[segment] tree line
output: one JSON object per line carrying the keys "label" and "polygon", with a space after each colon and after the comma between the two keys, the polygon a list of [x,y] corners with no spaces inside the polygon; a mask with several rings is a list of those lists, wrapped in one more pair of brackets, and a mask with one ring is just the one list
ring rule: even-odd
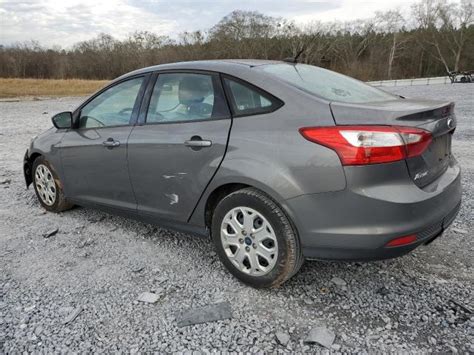
{"label": "tree line", "polygon": [[446,75],[448,71],[474,70],[474,43],[473,0],[462,0],[457,3],[450,3],[445,0],[420,0],[411,7],[407,14],[397,10],[378,12],[370,19],[328,23],[314,22],[302,27],[287,19],[269,16],[253,11],[233,11],[208,30],[181,33],[177,39],[145,31],[135,32],[125,39],[119,40],[108,34],[101,34],[90,40],[77,43],[69,49],[43,47],[37,42],[33,41],[4,46],[0,45],[0,77],[37,78],[57,78],[110,79],[135,69],[147,66],[178,61],[237,58],[276,59],[292,58],[301,51],[300,62],[321,66],[365,80],[375,80]]}

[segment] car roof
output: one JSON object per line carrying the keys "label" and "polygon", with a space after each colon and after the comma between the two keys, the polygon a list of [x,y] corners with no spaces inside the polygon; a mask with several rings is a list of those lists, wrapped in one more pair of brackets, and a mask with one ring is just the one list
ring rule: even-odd
{"label": "car roof", "polygon": [[222,60],[211,60],[187,61],[163,64],[142,68],[123,75],[116,80],[123,79],[130,76],[161,70],[205,70],[226,73],[235,75],[243,71],[249,70],[253,67],[264,65],[286,63],[282,61],[250,59],[224,59]]}

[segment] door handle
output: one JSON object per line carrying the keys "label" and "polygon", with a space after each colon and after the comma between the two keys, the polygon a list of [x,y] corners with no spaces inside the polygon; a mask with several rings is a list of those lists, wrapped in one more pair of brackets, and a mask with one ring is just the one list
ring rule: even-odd
{"label": "door handle", "polygon": [[107,140],[103,142],[103,146],[109,148],[117,147],[120,146],[120,142],[115,140],[112,138],[108,138]]}
{"label": "door handle", "polygon": [[196,139],[187,140],[184,142],[185,146],[192,147],[201,148],[205,147],[209,147],[213,144],[212,143],[210,140],[206,140],[198,139],[194,138]]}

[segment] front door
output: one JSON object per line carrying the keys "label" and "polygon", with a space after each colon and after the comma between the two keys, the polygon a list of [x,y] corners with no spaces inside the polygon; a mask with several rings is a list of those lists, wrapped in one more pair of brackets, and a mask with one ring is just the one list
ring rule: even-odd
{"label": "front door", "polygon": [[136,203],[129,178],[127,160],[127,140],[132,129],[132,124],[138,113],[141,89],[144,84],[144,77],[137,77],[119,83],[101,93],[81,108],[76,124],[76,128],[67,132],[63,138],[60,147],[61,159],[65,176],[65,188],[66,196],[74,200],[96,203],[102,205],[124,209],[136,210]]}
{"label": "front door", "polygon": [[187,221],[207,185],[217,170],[225,154],[231,123],[230,115],[218,74],[166,73],[159,75],[151,96],[145,124],[134,127],[129,139],[129,150],[128,155],[131,179],[138,205],[139,212],[168,220]]}

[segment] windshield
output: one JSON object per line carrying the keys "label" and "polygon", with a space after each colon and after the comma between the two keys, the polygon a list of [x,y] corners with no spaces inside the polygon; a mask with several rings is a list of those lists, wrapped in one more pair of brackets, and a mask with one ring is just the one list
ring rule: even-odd
{"label": "windshield", "polygon": [[335,101],[351,103],[361,103],[379,101],[395,100],[395,96],[375,88],[349,77],[326,69],[304,64],[285,64],[276,64],[264,65],[256,67],[283,80],[305,91],[330,101]]}

